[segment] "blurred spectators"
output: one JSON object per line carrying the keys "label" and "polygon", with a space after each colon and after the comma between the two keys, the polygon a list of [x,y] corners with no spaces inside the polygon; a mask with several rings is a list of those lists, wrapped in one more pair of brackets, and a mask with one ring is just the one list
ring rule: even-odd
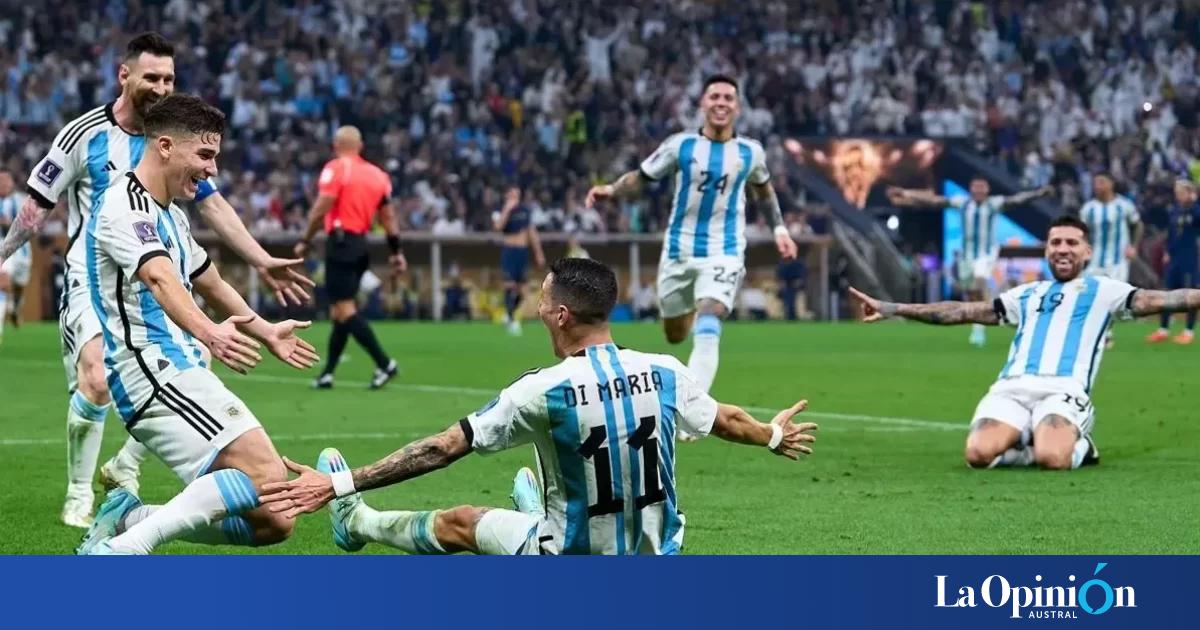
{"label": "blurred spectators", "polygon": [[[736,3],[654,0],[414,0],[103,0],[93,3],[7,3],[0,15],[0,149],[8,167],[25,172],[66,120],[114,97],[120,52],[129,34],[155,28],[181,45],[176,61],[179,89],[203,94],[231,116],[222,161],[221,187],[249,225],[263,230],[298,230],[314,190],[314,175],[329,154],[330,131],[342,123],[358,125],[368,141],[366,155],[392,173],[405,230],[483,231],[504,187],[513,181],[531,192],[538,228],[591,232],[660,230],[669,211],[671,181],[653,183],[646,198],[586,211],[580,202],[588,184],[634,167],[669,133],[699,126],[695,103],[705,74],[728,71],[742,81],[743,113],[739,132],[764,140],[774,173],[780,171],[779,137],[804,134],[905,133],[965,137],[1033,185],[1057,183],[1069,202],[1088,196],[1088,174],[1108,169],[1134,193],[1181,173],[1200,172],[1197,100],[1198,7],[1191,1],[950,2],[742,0]],[[803,194],[780,177],[777,185],[785,211],[803,207]]]}

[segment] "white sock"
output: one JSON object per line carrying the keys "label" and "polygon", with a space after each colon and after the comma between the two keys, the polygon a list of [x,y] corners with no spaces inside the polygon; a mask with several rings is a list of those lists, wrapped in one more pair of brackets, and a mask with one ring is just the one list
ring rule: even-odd
{"label": "white sock", "polygon": [[71,397],[67,422],[68,446],[67,471],[69,496],[92,497],[92,482],[97,464],[103,436],[104,422],[109,405],[96,405],[88,400],[77,390]]}
{"label": "white sock", "polygon": [[1072,469],[1076,469],[1080,467],[1084,459],[1090,451],[1091,447],[1090,443],[1085,439],[1081,437],[1075,443],[1072,454]]}
{"label": "white sock", "polygon": [[[241,516],[229,515],[219,521],[182,534],[178,540],[200,544],[213,545],[223,545],[254,546],[253,527]],[[158,505],[141,505],[129,512],[116,527],[118,535],[144,520],[164,506]]]}
{"label": "white sock", "polygon": [[113,550],[122,553],[145,555],[161,544],[188,536],[201,529],[206,529],[228,515],[239,515],[258,506],[258,497],[254,485],[248,476],[236,469],[224,469],[197,478],[163,506],[143,512],[144,518],[128,528],[122,533],[108,541]]}
{"label": "white sock", "polygon": [[123,468],[138,469],[149,454],[149,450],[143,445],[131,436],[126,441],[112,460],[119,466]]}
{"label": "white sock", "polygon": [[374,510],[364,504],[355,510],[347,524],[349,531],[359,540],[384,544],[414,554],[446,554],[445,550],[436,537],[434,530],[434,521],[439,511],[388,511],[382,512]]}
{"label": "white sock", "polygon": [[984,338],[986,334],[986,327],[982,324],[976,323],[972,325],[972,331],[971,333],[973,337]]}
{"label": "white sock", "polygon": [[1031,447],[1025,446],[1018,448],[1011,448],[995,458],[989,466],[989,468],[1002,467],[1013,467],[1030,466],[1034,461],[1034,453]]}
{"label": "white sock", "polygon": [[693,347],[688,362],[688,367],[704,391],[709,391],[715,379],[719,361],[719,347],[721,331],[721,321],[717,316],[709,314],[702,314],[697,319],[693,335]]}

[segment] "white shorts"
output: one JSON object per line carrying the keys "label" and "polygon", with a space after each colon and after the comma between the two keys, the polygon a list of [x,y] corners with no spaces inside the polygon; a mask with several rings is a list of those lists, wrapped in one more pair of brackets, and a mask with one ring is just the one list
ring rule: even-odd
{"label": "white shorts", "polygon": [[31,258],[20,254],[17,254],[12,257],[5,260],[2,267],[4,272],[9,275],[12,282],[17,285],[24,286],[29,283],[31,272]]}
{"label": "white shorts", "polygon": [[1128,282],[1129,270],[1129,264],[1128,260],[1124,260],[1116,265],[1101,266],[1095,265],[1090,265],[1086,270],[1086,274],[1090,276],[1100,276],[1123,282]]}
{"label": "white shorts", "polygon": [[217,376],[207,369],[193,368],[184,371],[162,386],[140,416],[128,429],[131,435],[150,450],[186,484],[206,473],[217,455],[239,436],[262,425],[237,396],[227,389]]}
{"label": "white shorts", "polygon": [[[60,314],[60,332],[64,367],[67,378],[68,392],[74,392],[78,384],[77,366],[81,349],[90,340],[102,334],[101,324],[92,304],[90,293],[85,284],[67,291],[65,307]],[[71,282],[74,278],[69,278],[65,281]]]}
{"label": "white shorts", "polygon": [[1082,385],[1070,378],[1060,377],[1018,376],[996,382],[978,404],[971,423],[972,430],[982,419],[990,418],[1007,424],[1021,432],[1023,445],[1028,443],[1036,426],[1051,414],[1067,418],[1079,431],[1081,436],[1089,435],[1094,423],[1094,407]]}
{"label": "white shorts", "polygon": [[490,509],[480,519],[475,528],[476,544],[481,554],[490,555],[538,555],[542,553],[539,535],[544,521],[537,516],[507,509]]}
{"label": "white shorts", "polygon": [[993,275],[993,271],[998,257],[989,255],[973,259],[963,259],[958,267],[960,285],[965,288],[970,288],[975,286],[981,282],[985,282],[991,279]]}
{"label": "white shorts", "polygon": [[696,311],[696,301],[707,298],[723,303],[727,310],[732,311],[736,294],[745,275],[744,260],[735,256],[713,256],[680,260],[661,259],[659,267],[657,287],[662,318],[678,317]]}

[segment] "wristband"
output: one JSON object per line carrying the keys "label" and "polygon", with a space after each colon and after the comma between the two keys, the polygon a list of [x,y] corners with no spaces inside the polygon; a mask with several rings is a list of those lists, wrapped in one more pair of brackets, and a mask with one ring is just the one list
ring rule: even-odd
{"label": "wristband", "polygon": [[776,237],[784,236],[785,237],[790,237],[790,233],[787,228],[783,225],[778,225],[774,228],[773,232]]}
{"label": "wristband", "polygon": [[387,235],[387,243],[390,250],[393,255],[400,253],[401,245],[400,239],[398,235]]}
{"label": "wristband", "polygon": [[783,439],[783,430],[781,426],[771,422],[772,435],[767,445],[767,449],[774,451],[781,443]]}
{"label": "wristband", "polygon": [[356,492],[352,477],[352,471],[348,470],[344,470],[331,473],[330,477],[334,488],[335,494],[338,498],[353,494]]}

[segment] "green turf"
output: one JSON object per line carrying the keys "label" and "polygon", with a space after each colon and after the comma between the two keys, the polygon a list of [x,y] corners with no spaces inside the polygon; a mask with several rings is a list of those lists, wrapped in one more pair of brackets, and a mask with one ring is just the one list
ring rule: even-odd
{"label": "green turf", "polygon": [[[822,427],[816,455],[797,464],[756,449],[709,440],[679,446],[677,480],[688,520],[687,553],[914,554],[959,553],[1200,553],[1200,398],[1196,387],[1200,347],[1146,346],[1142,324],[1118,328],[1119,346],[1107,355],[1094,392],[1102,466],[1063,474],[1028,470],[970,471],[961,462],[966,420],[1001,365],[1011,331],[993,330],[985,350],[967,346],[967,330],[900,325],[729,324],[725,330],[715,397],[742,405],[774,408],[805,396]],[[404,367],[401,380],[382,392],[364,390],[371,366],[363,353],[352,347],[334,391],[313,392],[307,385],[310,376],[268,361],[250,379],[221,373],[263,422],[284,454],[310,464],[323,446],[339,446],[352,464],[366,463],[417,437],[443,428],[483,403],[525,369],[554,363],[545,334],[533,322],[514,340],[492,325],[384,324],[376,330]],[[55,328],[46,324],[8,330],[0,350],[0,489],[0,553],[69,554],[81,533],[57,523],[65,476],[62,437],[66,403]],[[423,509],[466,503],[507,506],[513,472],[532,458],[529,447],[490,457],[470,456],[446,470],[367,496],[372,506]],[[331,542],[325,512],[303,518],[288,543],[248,553],[340,554]],[[614,329],[618,343],[650,351],[669,351],[656,325],[621,325]],[[145,465],[142,495],[149,502],[165,501],[179,484],[157,461]],[[112,455],[125,437],[119,422],[110,416],[102,458]],[[242,553],[246,550],[173,543],[163,553]],[[326,329],[317,326],[307,336],[323,348]],[[950,424],[951,431],[928,425],[929,421]],[[686,360],[687,345],[671,349]],[[371,545],[363,553],[392,551]]]}

